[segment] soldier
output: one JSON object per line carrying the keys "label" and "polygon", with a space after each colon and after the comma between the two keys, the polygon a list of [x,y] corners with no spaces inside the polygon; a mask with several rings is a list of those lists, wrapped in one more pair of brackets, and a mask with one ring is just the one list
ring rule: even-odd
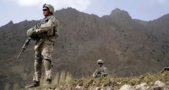
{"label": "soldier", "polygon": [[52,56],[51,56],[53,51],[54,45],[54,41],[55,43],[56,39],[59,35],[59,31],[58,26],[59,26],[59,22],[53,14],[54,12],[54,7],[52,5],[48,4],[44,4],[43,7],[43,14],[45,17],[46,18],[42,19],[38,25],[36,25],[32,28],[31,28],[27,31],[27,35],[32,39],[36,41],[34,48],[35,52],[34,68],[35,70],[33,78],[33,83],[30,85],[25,87],[25,88],[36,87],[40,85],[41,72],[41,68],[42,64],[44,64],[46,77],[46,81],[45,85],[51,84],[52,82],[52,72],[51,70],[52,66],[51,61],[52,63]]}
{"label": "soldier", "polygon": [[103,62],[100,58],[97,62],[98,66],[99,66],[95,71],[93,74],[94,79],[95,78],[100,77],[104,77],[108,75],[108,70],[104,65],[103,67]]}

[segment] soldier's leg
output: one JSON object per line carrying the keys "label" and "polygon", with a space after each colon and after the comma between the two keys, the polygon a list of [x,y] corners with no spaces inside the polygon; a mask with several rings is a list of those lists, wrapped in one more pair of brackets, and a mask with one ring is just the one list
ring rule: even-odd
{"label": "soldier's leg", "polygon": [[40,85],[41,71],[42,60],[40,50],[35,50],[35,54],[34,67],[35,72],[34,73],[33,79],[33,83],[25,87],[26,88],[36,87]]}
{"label": "soldier's leg", "polygon": [[40,50],[36,50],[35,53],[34,67],[35,73],[34,74],[33,81],[35,81],[40,82],[41,74],[42,73],[41,70],[42,64],[42,60]]}
{"label": "soldier's leg", "polygon": [[45,69],[46,76],[46,80],[51,82],[52,76],[52,69],[51,71],[52,67],[51,61],[52,63],[51,59],[52,61],[53,44],[46,44],[48,45],[44,45],[42,51],[43,61]]}
{"label": "soldier's leg", "polygon": [[44,59],[44,64],[46,76],[46,81],[47,81],[51,82],[52,78],[52,72],[51,67],[52,69],[51,61],[50,61],[46,59]]}

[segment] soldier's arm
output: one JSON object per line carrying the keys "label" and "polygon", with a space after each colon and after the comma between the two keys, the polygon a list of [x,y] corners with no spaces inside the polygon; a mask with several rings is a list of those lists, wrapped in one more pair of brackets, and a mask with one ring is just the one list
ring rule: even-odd
{"label": "soldier's arm", "polygon": [[109,75],[108,74],[108,70],[105,66],[104,71],[102,74],[105,76]]}
{"label": "soldier's arm", "polygon": [[96,78],[98,74],[99,70],[97,68],[93,74],[93,77]]}
{"label": "soldier's arm", "polygon": [[41,24],[42,25],[38,28],[40,29],[36,29],[36,33],[40,33],[45,32],[52,29],[52,28],[56,26],[57,28],[58,24],[58,20],[54,17],[51,17],[48,21],[47,23]]}
{"label": "soldier's arm", "polygon": [[101,74],[101,72],[100,68],[97,68],[95,72],[98,74]]}
{"label": "soldier's arm", "polygon": [[36,25],[33,27],[28,29],[27,32],[27,36],[28,34],[28,32],[34,30],[36,30]]}

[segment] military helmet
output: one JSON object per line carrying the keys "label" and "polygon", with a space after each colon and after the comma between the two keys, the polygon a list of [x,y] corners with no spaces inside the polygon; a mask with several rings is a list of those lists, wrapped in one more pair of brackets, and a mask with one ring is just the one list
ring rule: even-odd
{"label": "military helmet", "polygon": [[103,64],[103,60],[99,59],[97,62],[97,64]]}
{"label": "military helmet", "polygon": [[54,7],[50,4],[46,4],[46,2],[43,6],[43,7],[47,7],[49,10],[49,12],[53,14],[54,12]]}

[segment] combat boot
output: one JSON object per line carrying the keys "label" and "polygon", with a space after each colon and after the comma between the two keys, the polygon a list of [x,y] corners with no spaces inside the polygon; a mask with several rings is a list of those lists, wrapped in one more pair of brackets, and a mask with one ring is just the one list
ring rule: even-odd
{"label": "combat boot", "polygon": [[52,80],[51,79],[47,79],[45,84],[44,85],[44,86],[52,84]]}
{"label": "combat boot", "polygon": [[36,87],[40,86],[40,83],[36,81],[32,81],[34,82],[32,84],[25,87],[26,88]]}

